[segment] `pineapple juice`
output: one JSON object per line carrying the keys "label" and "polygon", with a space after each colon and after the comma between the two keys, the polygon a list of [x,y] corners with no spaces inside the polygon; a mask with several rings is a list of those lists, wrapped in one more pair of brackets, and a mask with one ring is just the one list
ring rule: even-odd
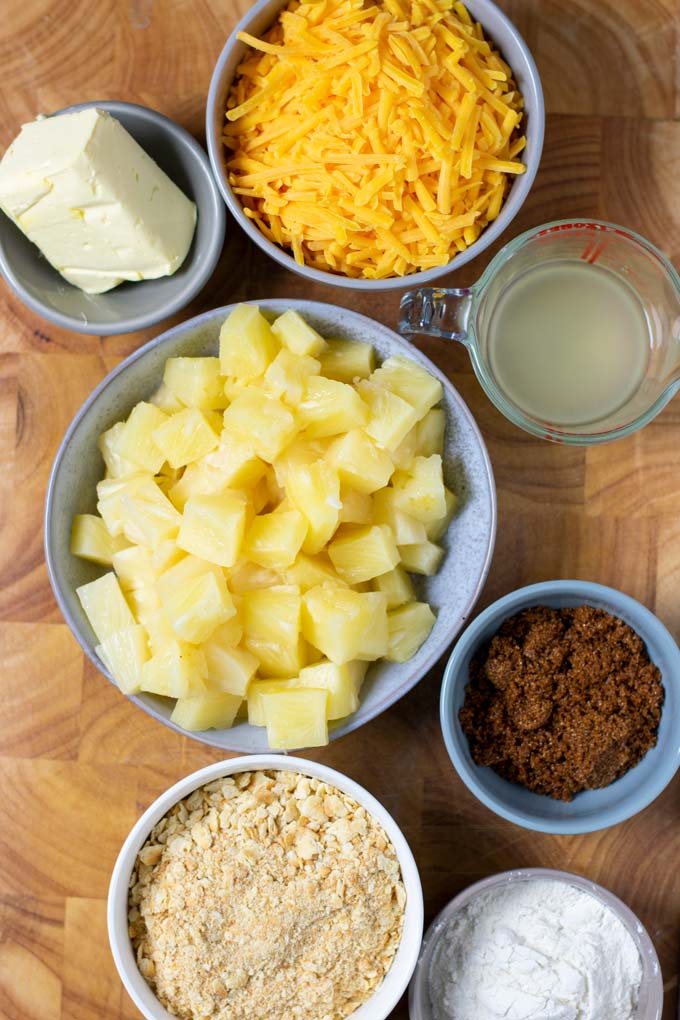
{"label": "pineapple juice", "polygon": [[641,302],[631,287],[612,272],[579,259],[566,259],[535,265],[514,279],[499,296],[489,324],[488,357],[497,385],[516,406],[534,418],[558,425],[583,425],[606,418],[630,399],[645,376],[651,343],[650,328]]}

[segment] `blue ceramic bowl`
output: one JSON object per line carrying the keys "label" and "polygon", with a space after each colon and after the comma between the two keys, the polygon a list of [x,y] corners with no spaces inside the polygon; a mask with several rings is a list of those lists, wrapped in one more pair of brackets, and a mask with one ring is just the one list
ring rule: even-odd
{"label": "blue ceramic bowl", "polygon": [[[606,828],[629,818],[650,804],[670,782],[680,765],[680,649],[662,623],[640,603],[617,590],[590,582],[574,580],[560,580],[535,584],[515,591],[498,600],[481,613],[461,636],[446,667],[441,693],[440,708],[441,724],[448,753],[460,777],[479,800],[498,815],[525,828],[556,834],[579,834]],[[505,619],[533,606],[542,605],[554,608],[571,607],[586,604],[610,612],[630,625],[644,640],[650,659],[660,668],[665,695],[657,742],[637,766],[607,787],[583,792],[567,803],[534,793],[501,777],[491,768],[476,766],[458,719],[469,677],[469,664],[480,646],[496,633]]]}

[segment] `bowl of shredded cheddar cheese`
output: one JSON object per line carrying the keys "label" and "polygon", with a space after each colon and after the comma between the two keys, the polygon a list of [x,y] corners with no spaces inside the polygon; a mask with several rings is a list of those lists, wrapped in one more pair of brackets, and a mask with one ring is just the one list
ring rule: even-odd
{"label": "bowl of shredded cheddar cheese", "polygon": [[207,104],[207,139],[213,171],[231,213],[254,242],[279,263],[314,281],[340,286],[375,290],[426,284],[473,259],[504,231],[523,204],[537,171],[543,143],[544,109],[539,75],[528,48],[510,20],[489,0],[334,0],[259,0],[238,24],[226,44],[214,70]]}

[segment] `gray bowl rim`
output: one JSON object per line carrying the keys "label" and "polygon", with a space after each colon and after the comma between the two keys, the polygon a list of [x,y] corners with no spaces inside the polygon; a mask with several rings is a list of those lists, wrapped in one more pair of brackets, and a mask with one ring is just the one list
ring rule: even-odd
{"label": "gray bowl rim", "polygon": [[[31,310],[47,320],[74,332],[99,336],[107,336],[129,333],[149,327],[177,313],[199,293],[211,277],[219,260],[223,248],[226,230],[225,209],[206,152],[198,142],[185,128],[166,116],[144,105],[122,101],[106,100],[85,102],[68,106],[55,111],[48,116],[57,116],[95,107],[106,111],[115,116],[132,113],[161,128],[189,151],[210,189],[209,213],[213,228],[202,268],[191,277],[175,298],[153,312],[142,315],[123,317],[115,323],[98,321],[90,318],[85,325],[81,319],[56,310],[27,291],[14,273],[0,236],[0,272],[9,286]],[[200,214],[206,215],[205,210],[198,209]]]}
{"label": "gray bowl rim", "polygon": [[[232,304],[207,311],[169,329],[136,350],[105,376],[78,410],[67,429],[55,455],[46,491],[43,530],[43,544],[49,580],[57,604],[72,633],[83,651],[97,669],[118,689],[107,669],[81,635],[79,628],[62,596],[50,540],[50,531],[54,505],[54,491],[61,461],[68,446],[82,419],[104,390],[134,363],[178,333],[195,329],[218,314],[225,315],[236,305]],[[411,677],[400,687],[397,697],[384,699],[362,720],[356,720],[356,713],[341,727],[329,731],[329,742],[349,733],[371,721],[407,694],[434,667],[463,627],[485,584],[493,557],[497,530],[497,496],[493,469],[486,445],[473,415],[447,376],[417,347],[412,347],[413,355],[440,381],[467,422],[479,445],[489,485],[490,509],[489,537],[483,567],[474,590],[456,627],[449,632],[446,645],[433,652],[423,664],[419,674]],[[137,696],[130,696],[129,700],[159,722],[183,736],[191,738],[223,752],[231,749],[212,743],[209,730],[188,732],[158,713],[151,704],[147,704]],[[236,302],[282,311],[302,304],[320,312],[330,307],[336,309],[341,307],[324,302],[277,298]],[[382,323],[349,309],[342,310],[372,330],[383,330],[409,351],[408,342]],[[233,753],[245,753],[236,748]]]}
{"label": "gray bowl rim", "polygon": [[[594,599],[607,600],[615,616],[619,609],[633,613],[644,620],[644,627],[637,632],[644,642],[651,635],[656,646],[662,646],[676,663],[676,674],[680,677],[680,649],[669,631],[656,615],[639,601],[614,588],[594,582],[572,579],[540,582],[514,590],[492,603],[468,626],[458,641],[445,668],[440,696],[440,724],[448,755],[460,778],[479,801],[500,817],[524,828],[549,834],[578,835],[601,830],[627,820],[651,804],[671,782],[680,766],[680,732],[676,733],[674,754],[668,754],[643,793],[632,793],[617,807],[604,807],[589,821],[573,818],[537,820],[521,811],[508,807],[501,801],[489,795],[476,777],[481,767],[474,764],[470,767],[460,754],[452,733],[460,725],[457,718],[453,719],[450,709],[462,660],[479,641],[480,632],[492,621],[498,626],[507,618],[522,609],[539,604],[543,597],[560,594],[587,602]],[[664,677],[665,684],[675,679]]]}
{"label": "gray bowl rim", "polygon": [[[613,911],[626,928],[633,939],[642,959],[643,975],[649,971],[649,978],[654,980],[654,988],[649,990],[661,1003],[663,999],[663,980],[657,952],[652,939],[645,927],[629,906],[607,888],[581,875],[557,869],[538,867],[526,867],[492,874],[463,888],[440,910],[428,927],[424,935],[418,960],[409,986],[408,999],[410,1020],[431,1020],[431,1016],[425,1018],[419,1008],[419,1000],[422,987],[428,980],[427,970],[424,965],[427,956],[429,965],[431,956],[442,932],[444,923],[459,909],[487,890],[513,883],[537,880],[559,881],[573,886],[591,895]],[[660,1020],[662,1007],[656,1010],[654,1020]]]}
{"label": "gray bowl rim", "polygon": [[225,65],[238,42],[237,33],[247,30],[251,23],[271,4],[273,0],[259,0],[241,18],[230,34],[218,58],[211,79],[206,108],[206,139],[210,161],[217,185],[233,217],[246,234],[258,247],[282,266],[313,282],[348,289],[367,291],[381,291],[425,286],[447,274],[458,269],[482,253],[509,227],[528,196],[540,165],[545,133],[545,104],[539,72],[529,47],[511,19],[490,0],[474,0],[475,5],[483,14],[474,16],[484,25],[487,20],[500,22],[514,39],[525,60],[534,110],[531,129],[533,150],[525,172],[514,185],[496,220],[482,232],[479,239],[445,265],[399,277],[376,280],[355,279],[305,266],[300,266],[288,252],[267,239],[257,227],[247,218],[224,173],[221,160],[221,141],[215,137],[216,108]]}

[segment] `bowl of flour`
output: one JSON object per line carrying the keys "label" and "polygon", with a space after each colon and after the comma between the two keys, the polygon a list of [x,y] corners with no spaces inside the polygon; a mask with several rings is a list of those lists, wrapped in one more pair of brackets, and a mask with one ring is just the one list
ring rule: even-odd
{"label": "bowl of flour", "polygon": [[579,876],[555,870],[535,868],[506,872],[483,880],[465,889],[444,908],[427,931],[409,993],[410,1020],[660,1020],[663,1007],[663,985],[658,959],[649,935],[631,910],[607,890]]}

